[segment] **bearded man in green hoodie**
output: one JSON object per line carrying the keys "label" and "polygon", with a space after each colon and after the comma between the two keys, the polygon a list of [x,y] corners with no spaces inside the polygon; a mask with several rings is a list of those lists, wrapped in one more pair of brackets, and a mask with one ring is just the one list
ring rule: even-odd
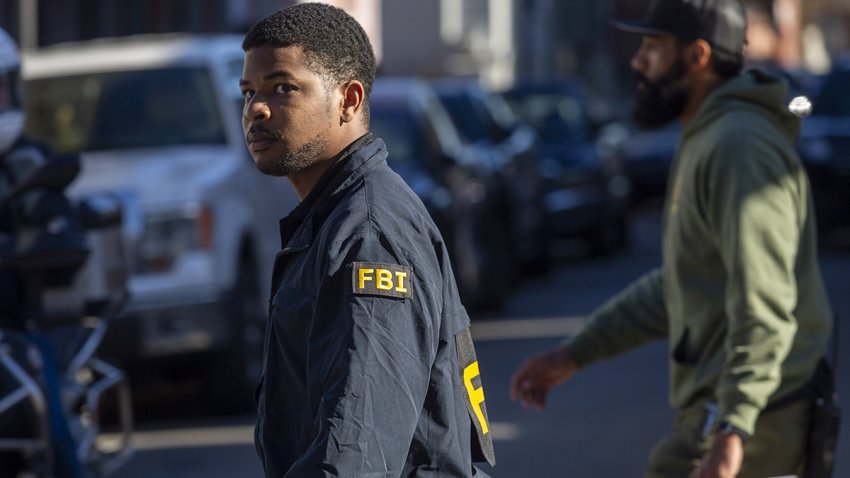
{"label": "bearded man in green hoodie", "polygon": [[643,35],[642,43],[630,62],[640,81],[633,118],[641,126],[658,126],[678,118],[684,127],[671,171],[663,215],[662,267],[649,272],[591,314],[582,330],[557,348],[529,359],[516,371],[511,384],[512,398],[542,410],[547,394],[582,368],[655,339],[670,339],[670,401],[677,410],[674,431],[653,449],[645,476],[652,478],[762,477],[798,474],[803,466],[812,399],[806,391],[827,348],[832,315],[817,262],[815,222],[807,177],[793,147],[800,121],[785,108],[786,85],[758,71],[741,73],[747,21],[739,0],[655,0],[643,22],[615,22],[615,27]]}

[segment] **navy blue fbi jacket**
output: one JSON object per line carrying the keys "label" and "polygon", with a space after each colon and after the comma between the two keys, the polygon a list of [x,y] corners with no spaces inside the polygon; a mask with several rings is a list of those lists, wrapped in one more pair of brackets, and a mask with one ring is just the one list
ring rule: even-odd
{"label": "navy blue fbi jacket", "polygon": [[312,477],[487,476],[471,463],[477,461],[495,462],[478,364],[469,333],[469,318],[460,302],[444,241],[420,200],[386,162],[387,152],[383,141],[366,134],[344,150],[304,201],[280,224],[283,248],[275,261],[265,345],[263,379],[258,389],[258,422],[254,436],[267,477]]}

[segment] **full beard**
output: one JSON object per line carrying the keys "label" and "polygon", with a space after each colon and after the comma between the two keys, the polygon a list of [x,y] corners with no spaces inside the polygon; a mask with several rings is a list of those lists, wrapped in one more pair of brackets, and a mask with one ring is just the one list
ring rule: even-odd
{"label": "full beard", "polygon": [[663,126],[680,117],[686,105],[689,91],[686,80],[686,65],[682,59],[678,58],[665,75],[653,83],[640,73],[636,73],[639,83],[642,87],[638,88],[631,116],[637,126],[644,129],[657,128]]}
{"label": "full beard", "polygon": [[321,154],[327,149],[328,141],[324,134],[320,133],[308,141],[297,148],[286,153],[281,156],[264,161],[257,162],[257,167],[259,171],[267,175],[276,176],[288,176],[292,174],[297,173],[311,166],[320,160]]}

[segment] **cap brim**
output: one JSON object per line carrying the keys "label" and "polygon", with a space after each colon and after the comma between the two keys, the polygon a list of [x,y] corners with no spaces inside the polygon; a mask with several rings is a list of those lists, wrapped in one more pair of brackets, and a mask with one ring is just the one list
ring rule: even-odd
{"label": "cap brim", "polygon": [[646,35],[672,35],[673,33],[669,31],[649,26],[646,20],[610,20],[610,24],[615,28],[622,31]]}

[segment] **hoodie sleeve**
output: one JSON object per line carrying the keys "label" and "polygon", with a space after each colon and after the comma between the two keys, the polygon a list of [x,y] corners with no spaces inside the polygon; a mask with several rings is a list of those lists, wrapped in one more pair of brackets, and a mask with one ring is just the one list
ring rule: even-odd
{"label": "hoodie sleeve", "polygon": [[728,322],[725,342],[726,358],[716,391],[719,408],[718,422],[726,422],[752,435],[757,417],[781,382],[781,365],[790,351],[797,324],[793,313],[798,296],[794,270],[801,229],[800,199],[791,164],[778,147],[762,134],[751,128],[752,131],[731,131],[711,154],[707,169],[703,202],[726,271],[725,310]]}
{"label": "hoodie sleeve", "polygon": [[592,313],[580,332],[576,335],[567,339],[564,343],[579,366],[583,367],[597,361],[620,354],[649,341],[666,337],[668,332],[668,323],[664,299],[662,274],[660,269],[655,269],[638,279],[621,292]]}

